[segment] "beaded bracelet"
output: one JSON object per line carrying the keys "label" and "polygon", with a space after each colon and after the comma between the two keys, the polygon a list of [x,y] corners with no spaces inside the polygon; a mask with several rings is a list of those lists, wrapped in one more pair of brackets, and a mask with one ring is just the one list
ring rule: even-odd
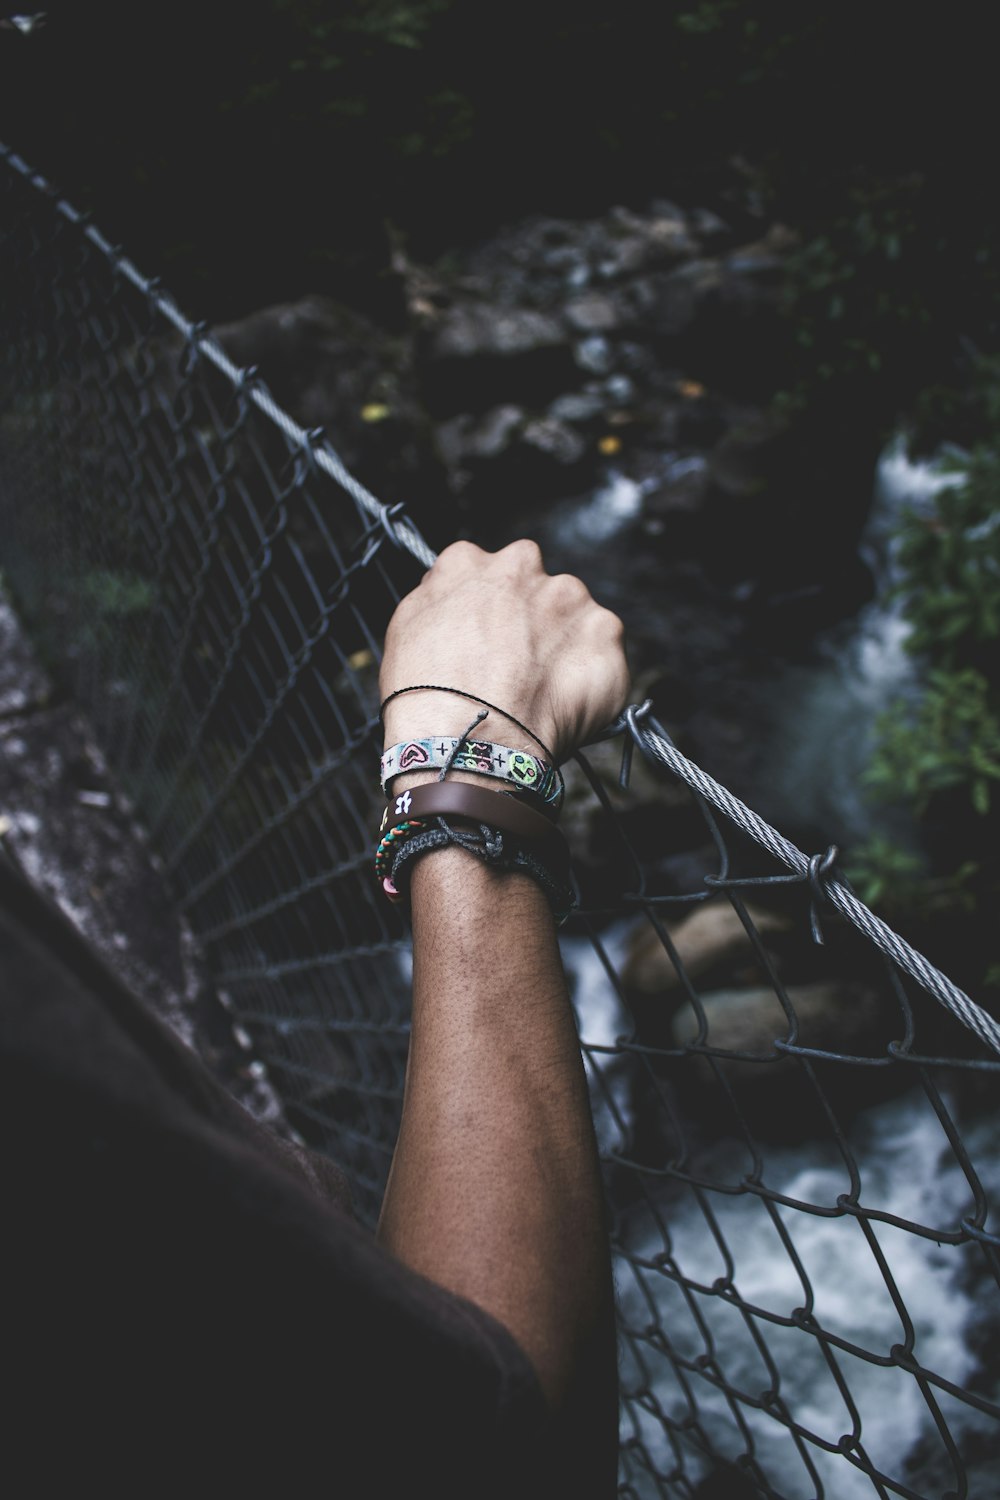
{"label": "beaded bracelet", "polygon": [[384,815],[380,840],[376,850],[375,867],[377,877],[384,882],[390,873],[393,856],[401,844],[426,826],[423,822],[416,820],[406,820],[385,828],[386,819]]}
{"label": "beaded bracelet", "polygon": [[390,748],[381,756],[380,771],[383,790],[388,793],[389,785],[395,777],[408,771],[437,769],[462,770],[502,780],[521,790],[530,791],[548,806],[559,802],[562,789],[555,769],[545,761],[529,753],[489,741],[443,736],[402,742]]}

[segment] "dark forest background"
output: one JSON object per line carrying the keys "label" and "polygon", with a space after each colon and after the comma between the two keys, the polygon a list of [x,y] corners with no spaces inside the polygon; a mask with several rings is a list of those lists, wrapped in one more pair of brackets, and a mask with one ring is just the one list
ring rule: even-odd
{"label": "dark forest background", "polygon": [[102,5],[54,4],[36,33],[2,32],[2,130],[11,143],[125,243],[138,264],[164,278],[190,314],[218,322],[308,291],[329,292],[391,323],[398,291],[386,273],[390,235],[402,236],[415,259],[431,259],[530,212],[583,217],[617,203],[640,206],[655,194],[720,208],[729,222],[755,213],[792,225],[800,237],[794,304],[804,383],[835,381],[844,400],[858,384],[895,418],[933,388],[936,418],[950,427],[970,354],[996,347],[1000,245],[990,155],[998,134],[995,68],[986,9],[773,0],[644,0],[477,3],[473,0],[178,0],[166,10],[107,0]]}
{"label": "dark forest background", "polygon": [[[425,265],[461,253],[530,213],[581,218],[663,197],[713,210],[750,241],[763,225],[787,225],[791,245],[780,315],[783,370],[769,397],[808,434],[906,432],[914,454],[957,444],[965,482],[942,498],[937,515],[904,521],[904,579],[915,649],[926,663],[924,698],[887,724],[872,783],[907,802],[930,830],[928,861],[918,868],[892,848],[867,850],[864,894],[916,931],[927,911],[944,911],[965,952],[999,895],[997,785],[1000,775],[1000,234],[994,156],[999,131],[995,51],[988,7],[745,0],[508,0],[501,6],[458,0],[182,0],[164,9],[111,0],[102,4],[53,4],[35,30],[0,29],[0,135],[120,241],[146,274],[160,275],[187,314],[217,324],[314,292],[338,299],[391,333],[402,330],[407,310],[392,251]],[[993,939],[966,968],[969,982],[1000,984]]]}

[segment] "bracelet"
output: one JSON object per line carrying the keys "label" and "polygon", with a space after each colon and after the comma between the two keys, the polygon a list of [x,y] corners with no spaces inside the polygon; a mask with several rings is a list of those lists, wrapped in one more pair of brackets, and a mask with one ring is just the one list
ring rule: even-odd
{"label": "bracelet", "polygon": [[[379,722],[384,724],[384,713],[388,704],[401,695],[418,691],[431,691],[455,695],[479,704],[488,711],[499,714],[517,727],[538,745],[543,752],[549,766],[554,768],[559,785],[560,800],[565,795],[565,784],[561,773],[556,765],[556,756],[535,733],[509,712],[476,695],[461,689],[432,684],[416,684],[396,689],[383,700],[379,709]],[[480,721],[488,715],[484,713],[478,716],[476,722]],[[467,738],[472,728],[462,737]]]}
{"label": "bracelet", "polygon": [[548,900],[557,924],[562,925],[576,906],[576,897],[570,880],[568,852],[564,845],[565,860],[555,867],[536,850],[521,845],[495,828],[482,824],[476,833],[450,828],[442,817],[439,828],[421,830],[405,839],[395,852],[390,876],[383,880],[383,889],[392,902],[408,902],[413,863],[424,855],[446,847],[461,847],[494,869],[504,872],[520,871],[531,876],[542,889]]}
{"label": "bracelet", "polygon": [[563,836],[549,818],[528,806],[524,800],[508,793],[481,790],[463,782],[436,781],[413,788],[392,799],[383,815],[383,829],[408,821],[451,816],[470,819],[473,823],[484,824],[538,847],[539,851],[566,847]]}
{"label": "bracelet", "polygon": [[555,763],[555,756],[541,740],[517,718],[505,710],[478,696],[460,689],[432,684],[417,684],[393,690],[382,702],[379,709],[379,721],[384,723],[384,712],[389,703],[401,695],[416,691],[434,691],[462,697],[479,704],[489,710],[498,713],[519,728],[540,746],[550,763]]}
{"label": "bracelet", "polygon": [[489,741],[441,736],[403,742],[392,747],[381,756],[380,775],[383,790],[388,793],[389,784],[398,775],[416,769],[433,769],[462,770],[503,780],[540,798],[543,803],[551,805],[558,803],[562,789],[554,768],[540,757]]}
{"label": "bracelet", "polygon": [[[558,922],[562,923],[576,904],[570,877],[569,851],[564,838],[547,816],[534,810],[513,793],[482,791],[465,783],[439,781],[414,788],[393,798],[383,811],[375,867],[385,895],[394,902],[408,899],[409,861],[425,853],[453,845],[461,847],[501,871],[519,869],[532,876],[545,892]],[[472,829],[451,826],[452,817],[474,825]]]}
{"label": "bracelet", "polygon": [[[414,820],[407,820],[387,827],[387,818],[384,812],[380,832],[380,841],[376,849],[375,862],[376,876],[384,882],[390,873],[392,860],[400,845],[413,835],[423,829],[424,823]],[[387,888],[385,894],[391,894]]]}

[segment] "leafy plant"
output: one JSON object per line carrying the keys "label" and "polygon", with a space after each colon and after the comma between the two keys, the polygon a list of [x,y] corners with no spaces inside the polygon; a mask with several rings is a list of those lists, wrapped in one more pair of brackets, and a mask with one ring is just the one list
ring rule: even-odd
{"label": "leafy plant", "polygon": [[1000,722],[986,677],[970,667],[958,672],[939,667],[930,671],[921,698],[914,704],[899,704],[879,718],[879,747],[864,780],[883,797],[906,800],[919,816],[925,814],[935,793],[959,789],[967,793],[974,811],[984,817],[990,812],[992,784],[1000,780]]}
{"label": "leafy plant", "polygon": [[148,610],[153,605],[155,597],[153,588],[149,581],[137,575],[106,570],[96,570],[87,574],[81,582],[81,594],[100,617],[119,617]]}
{"label": "leafy plant", "polygon": [[[1000,970],[996,939],[986,921],[1000,895],[1000,868],[996,851],[1000,819],[1000,506],[1000,442],[990,436],[944,465],[955,481],[939,490],[932,507],[908,510],[896,536],[902,577],[897,589],[910,629],[906,647],[926,664],[920,696],[893,704],[878,721],[876,748],[865,777],[874,796],[906,806],[917,820],[926,848],[922,862],[883,839],[873,839],[856,853],[854,878],[864,899],[884,909],[905,910],[911,922],[932,916],[956,923],[963,935],[958,947],[982,950],[972,969],[975,981],[988,987]],[[987,420],[1000,424],[1000,361],[983,364],[982,407]],[[968,943],[970,920],[976,941]]]}

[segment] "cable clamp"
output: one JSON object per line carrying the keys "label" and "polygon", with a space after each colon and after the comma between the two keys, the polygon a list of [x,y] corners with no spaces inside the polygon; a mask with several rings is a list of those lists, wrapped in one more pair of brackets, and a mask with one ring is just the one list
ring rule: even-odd
{"label": "cable clamp", "polygon": [[394,524],[395,520],[405,512],[405,502],[396,502],[395,504],[381,507],[379,513],[379,522],[392,543],[399,549],[403,549],[403,543],[396,531]]}
{"label": "cable clamp", "polygon": [[824,938],[820,922],[819,913],[820,906],[827,900],[826,882],[833,870],[840,852],[837,845],[831,844],[823,854],[814,854],[809,859],[807,876],[812,892],[810,908],[810,923],[813,940],[819,945],[824,945]]}
{"label": "cable clamp", "polygon": [[628,789],[630,780],[635,744],[642,746],[642,733],[639,721],[648,715],[652,707],[652,699],[647,699],[640,705],[628,705],[621,717],[622,728],[628,732],[623,744],[622,758],[619,775],[619,786],[624,790]]}
{"label": "cable clamp", "polygon": [[191,376],[197,369],[203,357],[203,352],[201,348],[201,341],[208,336],[209,328],[207,321],[203,320],[191,325],[187,332],[181,364],[181,373],[186,378]]}

